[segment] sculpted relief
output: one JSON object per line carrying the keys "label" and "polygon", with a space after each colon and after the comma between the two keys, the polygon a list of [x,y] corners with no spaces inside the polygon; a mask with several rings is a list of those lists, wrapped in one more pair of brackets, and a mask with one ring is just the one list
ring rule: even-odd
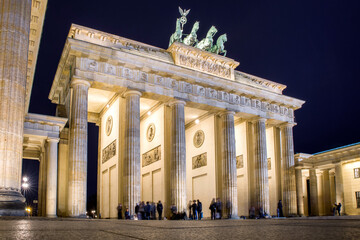
{"label": "sculpted relief", "polygon": [[244,166],[243,155],[240,155],[236,157],[236,165],[237,169],[245,167]]}
{"label": "sculpted relief", "polygon": [[157,161],[161,160],[161,145],[158,146],[143,154],[142,155],[142,167],[148,166],[149,165]]}
{"label": "sculpted relief", "polygon": [[155,125],[152,123],[148,126],[146,134],[147,141],[151,142],[153,139],[155,135]]}
{"label": "sculpted relief", "polygon": [[202,130],[198,130],[194,135],[193,142],[194,146],[197,148],[201,147],[204,142],[205,138],[205,134]]}
{"label": "sculpted relief", "polygon": [[108,119],[107,117],[105,128],[106,134],[108,137],[111,133],[113,125],[113,119],[111,115],[109,117],[108,115]]}
{"label": "sculpted relief", "polygon": [[193,68],[199,70],[207,72],[220,76],[228,78],[231,78],[231,69],[221,65],[200,59],[199,58],[195,58],[181,54],[180,56],[179,54],[179,60],[180,65],[182,65]]}
{"label": "sculpted relief", "polygon": [[115,140],[106,147],[102,150],[102,163],[104,163],[116,155],[116,140]]}
{"label": "sculpted relief", "polygon": [[196,156],[192,158],[192,169],[196,169],[204,166],[207,166],[207,153],[203,153],[201,154]]}

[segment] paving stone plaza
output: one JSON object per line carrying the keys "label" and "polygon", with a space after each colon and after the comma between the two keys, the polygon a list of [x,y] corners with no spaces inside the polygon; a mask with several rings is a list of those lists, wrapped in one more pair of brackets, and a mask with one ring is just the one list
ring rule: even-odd
{"label": "paving stone plaza", "polygon": [[359,239],[360,235],[359,218],[341,217],[331,217],[326,218],[302,218],[282,219],[260,220],[220,220],[212,221],[208,220],[200,221],[146,221],[104,220],[79,219],[59,218],[55,219],[41,218],[6,218],[0,219],[0,239],[204,239],[208,240],[215,239]]}

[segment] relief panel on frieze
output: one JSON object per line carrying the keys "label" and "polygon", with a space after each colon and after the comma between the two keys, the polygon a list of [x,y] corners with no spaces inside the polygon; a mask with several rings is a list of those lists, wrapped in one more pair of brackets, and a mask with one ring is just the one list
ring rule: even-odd
{"label": "relief panel on frieze", "polygon": [[102,163],[104,163],[116,155],[116,140],[115,140],[107,146],[102,150]]}
{"label": "relief panel on frieze", "polygon": [[192,169],[196,169],[204,166],[207,166],[207,154],[206,152],[201,154],[200,154],[196,156],[192,157]]}
{"label": "relief panel on frieze", "polygon": [[268,171],[269,170],[271,170],[271,158],[267,158]]}
{"label": "relief panel on frieze", "polygon": [[244,166],[243,155],[240,155],[236,157],[236,167],[237,169],[245,167]]}
{"label": "relief panel on frieze", "polygon": [[158,146],[143,154],[142,155],[142,167],[148,166],[149,165],[157,161],[161,160],[161,145]]}

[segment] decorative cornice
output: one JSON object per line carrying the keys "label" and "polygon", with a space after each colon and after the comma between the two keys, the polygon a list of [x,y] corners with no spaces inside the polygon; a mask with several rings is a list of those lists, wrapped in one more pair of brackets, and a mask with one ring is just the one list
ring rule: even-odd
{"label": "decorative cornice", "polygon": [[177,42],[174,42],[167,51],[171,53],[175,63],[177,65],[199,71],[209,74],[233,80],[235,79],[234,74],[234,69],[240,64],[232,59],[227,58],[217,54],[212,53]]}
{"label": "decorative cornice", "polygon": [[43,24],[45,16],[45,13],[47,5],[48,0],[32,0],[31,14],[30,27],[29,41],[28,52],[28,60],[26,85],[25,108],[27,114],[29,106],[33,82],[35,71],[36,64],[38,55],[40,42],[42,34]]}

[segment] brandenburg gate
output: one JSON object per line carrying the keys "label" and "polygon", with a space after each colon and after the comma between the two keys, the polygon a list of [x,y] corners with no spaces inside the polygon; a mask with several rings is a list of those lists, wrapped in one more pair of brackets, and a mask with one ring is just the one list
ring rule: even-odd
{"label": "brandenburg gate", "polygon": [[214,45],[211,38],[218,32],[214,26],[210,29],[205,39],[197,42],[196,33],[200,23],[195,23],[192,32],[183,40],[181,35],[184,22],[178,19],[168,49],[163,49],[93,29],[73,24],[70,29],[49,95],[51,102],[57,105],[56,117],[45,117],[29,114],[25,120],[25,133],[28,139],[37,134],[40,124],[52,126],[51,131],[44,135],[42,144],[46,145],[46,153],[33,158],[40,160],[39,203],[40,214],[44,216],[60,216],[81,217],[86,215],[88,122],[94,123],[99,126],[98,150],[98,211],[102,218],[115,218],[118,214],[116,208],[119,202],[133,214],[137,202],[162,200],[167,217],[171,205],[175,205],[178,211],[186,211],[189,200],[199,200],[203,202],[204,216],[209,218],[210,212],[206,210],[213,198],[220,198],[224,206],[223,210],[235,218],[248,215],[250,208],[261,209],[269,215],[276,215],[278,201],[282,198],[285,216],[298,215],[297,208],[293,140],[294,112],[303,105],[304,101],[287,96],[281,93],[287,86],[235,70],[239,62],[224,56],[226,52],[223,47],[227,34],[222,34]]}

